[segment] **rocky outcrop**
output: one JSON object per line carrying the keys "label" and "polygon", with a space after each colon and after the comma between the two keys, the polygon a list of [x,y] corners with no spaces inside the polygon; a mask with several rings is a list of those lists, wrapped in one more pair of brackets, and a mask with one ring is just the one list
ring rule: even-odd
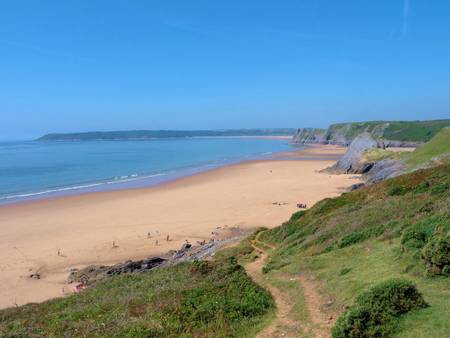
{"label": "rocky outcrop", "polygon": [[125,262],[116,264],[111,266],[99,265],[91,265],[85,268],[79,270],[75,269],[72,270],[68,278],[68,283],[78,282],[82,282],[85,284],[91,284],[97,281],[120,274],[141,273],[155,268],[164,264],[168,260],[160,257],[152,257],[147,259],[135,261],[130,260]]}
{"label": "rocky outcrop", "polygon": [[370,171],[364,177],[367,184],[371,184],[377,182],[394,177],[400,175],[405,172],[406,166],[402,161],[398,160],[389,159],[385,159],[378,162],[374,163]]}
{"label": "rocky outcrop", "polygon": [[357,136],[363,133],[369,133],[373,139],[384,143],[385,147],[415,147],[421,144],[422,142],[396,140],[391,137],[386,137],[387,134],[391,135],[393,133],[386,133],[394,122],[373,121],[371,122],[362,122],[331,124],[328,129],[308,128],[299,128],[293,138],[293,143],[304,144],[310,143],[323,144],[332,144],[344,146],[349,146]]}
{"label": "rocky outcrop", "polygon": [[364,132],[356,137],[352,142],[349,147],[346,153],[337,161],[335,165],[327,169],[327,172],[338,173],[355,173],[359,174],[366,173],[374,166],[375,163],[363,161],[364,154],[367,150],[375,148],[383,147],[383,144],[378,142],[372,138],[371,133]]}
{"label": "rocky outcrop", "polygon": [[314,128],[299,128],[293,138],[293,142],[299,144],[315,143],[316,144],[327,144],[328,142],[326,138],[326,129]]}
{"label": "rocky outcrop", "polygon": [[204,242],[198,245],[193,245],[189,243],[185,243],[179,250],[170,252],[162,258],[160,257],[151,257],[147,259],[135,261],[129,260],[125,262],[108,266],[104,265],[91,265],[81,269],[71,269],[66,283],[81,283],[86,286],[91,285],[101,280],[114,276],[124,274],[135,274],[142,273],[165,266],[178,264],[182,262],[205,259],[214,255],[217,250],[226,245],[239,241],[243,235],[239,230],[238,236],[219,240],[215,240],[208,243]]}

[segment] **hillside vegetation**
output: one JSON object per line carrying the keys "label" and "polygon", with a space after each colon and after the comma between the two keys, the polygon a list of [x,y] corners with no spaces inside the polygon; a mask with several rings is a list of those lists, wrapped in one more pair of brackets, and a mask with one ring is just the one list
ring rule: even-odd
{"label": "hillside vegetation", "polygon": [[307,128],[298,129],[294,137],[294,142],[301,143],[323,143],[338,144],[347,146],[359,135],[364,132],[370,133],[373,138],[377,140],[384,140],[388,146],[408,145],[427,142],[443,128],[450,126],[450,119],[445,120],[417,121],[373,121],[331,124],[327,130]]}
{"label": "hillside vegetation", "polygon": [[[341,315],[333,331],[333,337],[444,337],[449,333],[450,303],[450,204],[450,164],[407,174],[330,199],[324,199],[307,211],[300,211],[280,227],[262,233],[259,239],[276,247],[263,270],[270,275],[282,272],[293,275],[310,274],[317,277],[324,285],[324,291],[333,300],[331,310]],[[417,299],[407,306],[406,299],[412,299],[414,293]],[[389,304],[395,298],[399,304]]]}
{"label": "hillside vegetation", "polygon": [[389,126],[385,129],[382,137],[389,140],[408,141],[426,142],[428,141],[441,130],[446,127],[450,126],[450,120],[433,120],[431,121],[407,121],[389,122]]}
{"label": "hillside vegetation", "polygon": [[[253,282],[232,256],[225,254],[214,261],[198,261],[154,270],[150,272],[136,275],[124,275],[110,278],[79,294],[38,304],[32,304],[0,311],[0,337],[7,337],[211,337],[248,336],[254,334],[269,316],[274,306],[273,301],[269,293]],[[243,245],[232,251],[236,254],[246,255],[247,246]]]}
{"label": "hillside vegetation", "polygon": [[431,139],[431,140],[408,155],[407,159],[407,163],[413,166],[421,165],[426,164],[432,161],[439,162],[449,163],[450,153],[450,126],[442,130]]}
{"label": "hillside vegetation", "polygon": [[248,136],[290,136],[295,133],[295,129],[285,128],[277,128],[273,129],[246,129],[224,130],[142,130],[120,131],[100,131],[90,132],[68,133],[55,133],[47,134],[37,139],[37,141],[82,141],[105,140],[134,140],[168,138],[210,137]]}

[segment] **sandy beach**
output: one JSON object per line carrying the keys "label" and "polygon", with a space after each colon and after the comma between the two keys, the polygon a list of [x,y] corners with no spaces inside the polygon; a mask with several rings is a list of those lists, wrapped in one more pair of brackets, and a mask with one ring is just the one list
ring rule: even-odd
{"label": "sandy beach", "polygon": [[[80,195],[41,200],[0,207],[0,267],[1,273],[0,308],[40,301],[70,293],[70,289],[64,282],[70,268],[102,263],[112,263],[155,255],[180,247],[186,241],[209,240],[217,227],[238,226],[243,229],[252,229],[260,226],[273,227],[279,225],[297,210],[296,203],[302,202],[310,206],[323,198],[338,195],[347,187],[359,181],[355,176],[322,174],[317,171],[332,164],[346,150],[335,146],[316,146],[302,151],[283,154],[271,160],[245,162],[224,167],[174,181],[155,187]],[[41,276],[39,280],[29,278],[30,273],[38,271]],[[165,241],[168,234],[171,241]],[[149,231],[152,237],[147,239]],[[117,248],[112,247],[113,240]]]}

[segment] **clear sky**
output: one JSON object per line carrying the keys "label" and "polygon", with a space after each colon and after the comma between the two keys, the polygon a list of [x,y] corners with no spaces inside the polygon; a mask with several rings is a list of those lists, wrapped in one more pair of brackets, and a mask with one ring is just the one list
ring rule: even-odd
{"label": "clear sky", "polygon": [[229,0],[223,1],[201,0],[156,1],[150,0],[75,0],[71,1],[15,0],[0,3],[0,138],[31,137],[48,132],[131,129],[209,129],[255,127],[302,127],[325,126],[334,122],[382,119],[430,119],[450,117],[450,0],[316,0],[265,1],[261,0]]}

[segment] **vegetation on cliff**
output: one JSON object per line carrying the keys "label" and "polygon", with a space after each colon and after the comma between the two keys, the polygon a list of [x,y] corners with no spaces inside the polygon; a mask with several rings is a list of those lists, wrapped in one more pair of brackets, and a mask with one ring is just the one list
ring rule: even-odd
{"label": "vegetation on cliff", "polygon": [[[322,200],[306,212],[292,218],[281,226],[262,233],[259,239],[276,247],[267,263],[265,270],[268,274],[288,273],[294,276],[300,274],[312,274],[325,285],[323,290],[333,301],[330,311],[342,314],[334,330],[334,337],[436,337],[445,336],[450,328],[448,324],[450,295],[449,267],[450,261],[450,165],[445,164],[436,167],[420,170],[391,179],[330,199]],[[383,294],[385,287],[391,294],[400,294],[405,287],[409,295],[414,294],[417,302],[406,310],[393,313],[379,298],[372,298],[371,294]],[[397,304],[403,304],[409,297],[403,298],[399,296]]]}
{"label": "vegetation on cliff", "polygon": [[359,135],[365,132],[370,134],[376,140],[384,140],[388,146],[392,146],[411,145],[426,142],[428,141],[441,130],[446,127],[450,126],[450,120],[415,121],[375,121],[331,124],[327,130],[319,129],[299,129],[294,137],[294,141],[300,143],[325,143],[338,144],[347,146]]}
{"label": "vegetation on cliff", "polygon": [[[0,337],[7,337],[132,337],[212,337],[249,336],[256,332],[275,306],[269,293],[253,282],[232,256],[222,255],[220,259],[212,261],[196,261],[154,270],[148,273],[116,276],[101,282],[79,294],[38,304],[32,304],[0,311]],[[244,245],[234,252],[242,256],[246,254]]]}

